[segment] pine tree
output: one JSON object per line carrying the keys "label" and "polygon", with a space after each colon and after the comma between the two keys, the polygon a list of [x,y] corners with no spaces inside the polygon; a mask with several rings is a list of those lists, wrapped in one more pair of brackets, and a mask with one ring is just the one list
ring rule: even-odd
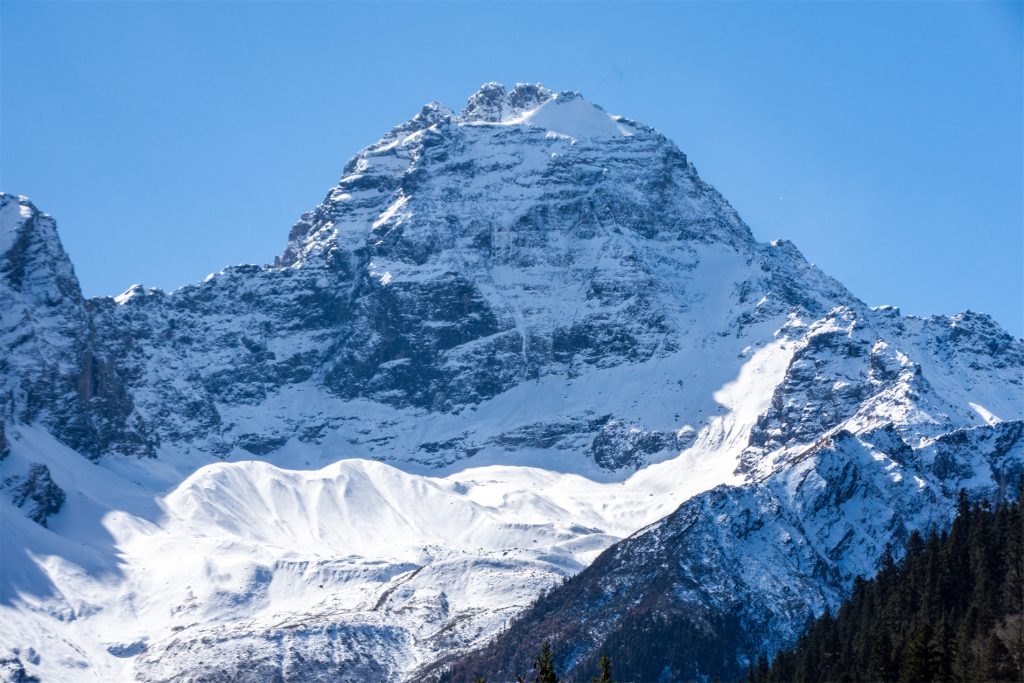
{"label": "pine tree", "polygon": [[756,677],[757,683],[768,683],[769,671],[769,666],[767,657],[764,655],[760,655],[757,660]]}
{"label": "pine tree", "polygon": [[896,669],[893,659],[893,646],[886,629],[880,627],[872,641],[872,648],[868,660],[868,674],[870,679],[882,683],[890,683],[896,680]]}
{"label": "pine tree", "polygon": [[542,646],[541,652],[537,657],[535,661],[535,668],[537,672],[535,679],[535,683],[559,683],[559,679],[554,670],[552,650],[549,643],[545,642]]}
{"label": "pine tree", "polygon": [[974,654],[971,642],[962,637],[958,634],[956,649],[953,661],[952,672],[952,680],[961,683],[968,683],[973,680],[972,674],[974,666]]}
{"label": "pine tree", "polygon": [[1018,670],[1007,647],[994,632],[990,634],[979,664],[978,676],[980,680],[994,683],[1011,682],[1019,679]]}
{"label": "pine tree", "polygon": [[590,683],[612,683],[611,674],[611,660],[606,656],[602,655],[599,660],[600,672],[599,676],[592,678]]}
{"label": "pine tree", "polygon": [[929,683],[936,679],[938,671],[938,660],[934,640],[934,630],[928,622],[924,622],[917,625],[912,631],[910,640],[900,664],[900,683]]}
{"label": "pine tree", "polygon": [[948,621],[946,617],[942,616],[935,634],[936,664],[936,679],[943,681],[952,680],[953,670],[953,659],[955,655],[956,639]]}

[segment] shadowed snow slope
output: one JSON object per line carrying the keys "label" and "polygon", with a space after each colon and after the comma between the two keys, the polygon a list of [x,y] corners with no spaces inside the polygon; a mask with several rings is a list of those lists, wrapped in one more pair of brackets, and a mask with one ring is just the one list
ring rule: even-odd
{"label": "shadowed snow slope", "polygon": [[[53,222],[26,198],[0,194],[0,570],[0,655],[5,667],[57,680],[411,680],[489,639],[545,590],[576,574],[619,539],[647,530],[612,549],[618,568],[666,586],[672,563],[634,540],[709,509],[708,491],[725,484],[743,520],[785,507],[785,520],[827,519],[815,528],[830,545],[806,563],[773,562],[772,597],[789,584],[808,587],[784,606],[738,597],[759,608],[752,638],[770,648],[793,637],[797,621],[836,602],[855,573],[872,570],[881,548],[917,526],[943,519],[958,485],[993,496],[1018,467],[1024,357],[1023,345],[981,313],[921,319],[867,307],[785,241],[758,243],[736,213],[672,142],[647,126],[603,111],[575,93],[486,84],[457,113],[434,102],[350,159],[320,205],[298,219],[273,265],[231,267],[172,293],[135,285],[116,298],[84,299]],[[860,524],[853,508],[808,511],[791,478],[818,465],[825,483],[852,468],[866,481],[887,481],[876,463],[896,463],[928,496],[897,496],[884,485],[865,487],[858,510],[895,510],[893,524]],[[751,590],[750,560],[768,541],[718,538],[691,543],[730,560],[688,604],[709,607],[729,586]],[[615,618],[601,614],[591,638],[615,629]],[[852,523],[856,532],[845,545],[831,537]]]}

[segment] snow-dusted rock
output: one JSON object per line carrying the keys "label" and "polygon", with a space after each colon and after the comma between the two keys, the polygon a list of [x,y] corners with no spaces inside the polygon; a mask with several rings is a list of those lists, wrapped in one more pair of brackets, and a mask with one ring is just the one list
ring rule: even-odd
{"label": "snow-dusted rock", "polygon": [[33,463],[23,475],[10,475],[0,483],[0,488],[9,494],[14,505],[24,510],[26,515],[32,520],[45,527],[49,517],[59,512],[65,500],[65,492],[53,482],[49,469],[45,464]]}

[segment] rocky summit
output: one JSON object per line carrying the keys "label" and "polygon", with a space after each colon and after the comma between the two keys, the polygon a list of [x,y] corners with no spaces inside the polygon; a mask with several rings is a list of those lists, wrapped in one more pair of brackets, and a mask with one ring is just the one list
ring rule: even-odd
{"label": "rocky summit", "polygon": [[58,680],[219,681],[401,681],[488,673],[495,681],[523,670],[541,638],[558,643],[562,667],[582,673],[605,650],[655,618],[681,629],[696,646],[658,673],[666,680],[697,680],[792,643],[809,618],[833,607],[913,531],[949,522],[961,487],[975,498],[1017,497],[1024,460],[1024,344],[981,313],[921,319],[866,305],[782,240],[763,244],[674,144],[649,126],[606,112],[577,93],[486,84],[457,112],[434,102],[350,159],[320,205],[298,219],[274,263],[231,267],[171,293],[134,284],[118,297],[85,299],[52,219],[24,197],[0,194],[0,512],[3,516],[0,645],[4,675]]}

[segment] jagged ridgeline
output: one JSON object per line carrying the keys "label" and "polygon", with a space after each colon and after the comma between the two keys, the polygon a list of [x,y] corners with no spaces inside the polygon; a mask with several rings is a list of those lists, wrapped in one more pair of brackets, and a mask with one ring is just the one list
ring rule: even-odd
{"label": "jagged ridgeline", "polygon": [[[117,297],[85,298],[53,220],[25,197],[0,194],[0,667],[51,680],[421,681],[438,675],[484,643],[489,681],[528,671],[539,643],[551,640],[558,670],[572,680],[593,676],[604,653],[622,670],[671,681],[735,672],[794,643],[811,619],[838,607],[860,577],[875,575],[888,547],[903,548],[913,533],[949,525],[962,487],[972,500],[1015,500],[1024,459],[1024,344],[980,312],[920,318],[866,305],[783,240],[762,243],[674,143],[644,124],[605,111],[576,93],[486,84],[457,112],[433,102],[350,159],[322,202],[297,220],[272,264],[234,266],[170,293],[136,284]],[[656,632],[678,644],[668,669],[643,669],[656,659]]]}

